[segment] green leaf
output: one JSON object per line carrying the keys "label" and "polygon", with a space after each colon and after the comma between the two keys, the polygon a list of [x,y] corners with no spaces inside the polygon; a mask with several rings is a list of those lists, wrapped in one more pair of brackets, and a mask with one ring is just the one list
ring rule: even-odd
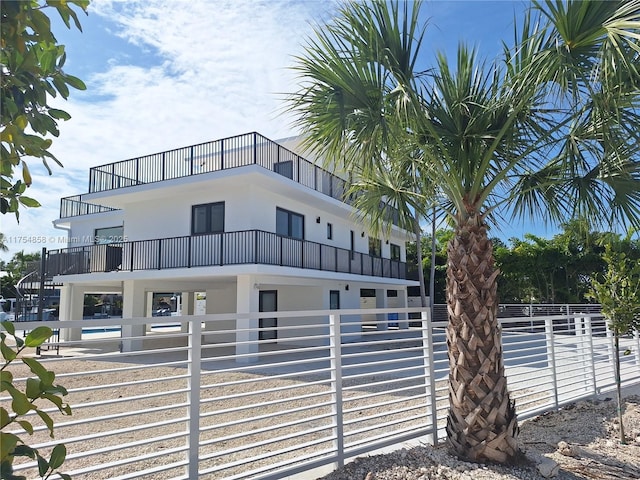
{"label": "green leaf", "polygon": [[48,112],[50,116],[56,119],[63,120],[69,120],[71,117],[68,113],[62,110],[51,108],[48,111]]}
{"label": "green leaf", "polygon": [[4,370],[0,372],[0,382],[3,382],[12,383],[13,379],[13,373],[7,370]]}
{"label": "green leaf", "polygon": [[23,130],[27,127],[28,123],[27,117],[24,115],[20,115],[14,120],[14,124],[20,128],[22,130]]}
{"label": "green leaf", "polygon": [[31,372],[38,376],[45,385],[46,388],[52,385],[55,379],[55,373],[48,370],[38,361],[33,358],[25,357],[21,359],[25,364],[29,366]]}
{"label": "green leaf", "polygon": [[22,164],[23,169],[22,170],[22,174],[24,182],[27,186],[32,184],[32,178],[27,163],[23,161]]}
{"label": "green leaf", "polygon": [[2,321],[1,324],[2,326],[10,335],[15,336],[15,325],[12,323],[14,322],[6,321]]}
{"label": "green leaf", "polygon": [[72,478],[69,474],[65,474],[63,473],[57,472],[61,479],[66,480],[72,480]]}
{"label": "green leaf", "polygon": [[630,348],[629,350],[628,348],[624,351],[623,355],[628,356],[629,354],[630,356],[632,352]]}
{"label": "green leaf", "polygon": [[41,204],[36,200],[32,198],[23,196],[19,196],[19,202],[28,207],[36,208],[41,206]]}
{"label": "green leaf", "polygon": [[44,393],[41,397],[48,400],[57,406],[60,412],[66,415],[71,415],[71,408],[68,404],[64,403],[62,398],[56,395],[52,394]]}
{"label": "green leaf", "polygon": [[4,343],[3,341],[1,344],[0,342],[0,353],[1,351],[3,357],[7,362],[11,362],[15,359],[17,355],[15,351]]}
{"label": "green leaf", "polygon": [[64,77],[65,82],[74,88],[80,90],[86,90],[86,86],[83,81],[76,77],[71,75],[65,74]]}
{"label": "green leaf", "polygon": [[64,99],[67,99],[69,95],[69,91],[67,86],[62,77],[60,76],[55,76],[52,78],[53,84],[56,89]]}
{"label": "green leaf", "polygon": [[25,339],[25,345],[28,347],[37,347],[41,345],[48,339],[52,336],[53,333],[50,327],[40,326],[35,329],[29,333]]}
{"label": "green leaf", "polygon": [[51,438],[54,438],[54,423],[51,417],[45,412],[40,410],[35,410],[38,415],[43,421],[48,428],[50,435]]}
{"label": "green leaf", "polygon": [[4,407],[0,407],[0,429],[4,428],[5,426],[9,424],[11,420],[8,412]]}
{"label": "green leaf", "polygon": [[25,392],[27,397],[33,400],[40,396],[42,392],[42,382],[38,379],[32,378],[28,378],[26,382],[26,387]]}
{"label": "green leaf", "polygon": [[47,460],[43,457],[36,451],[36,452],[39,474],[41,477],[45,477],[49,469],[49,464]]}
{"label": "green leaf", "polygon": [[53,449],[50,459],[49,464],[51,469],[54,470],[60,467],[64,463],[66,456],[67,451],[64,444],[57,444]]}
{"label": "green leaf", "polygon": [[17,422],[28,434],[32,435],[34,431],[31,423],[25,420],[18,420]]}
{"label": "green leaf", "polygon": [[12,403],[12,408],[15,413],[19,415],[23,415],[30,411],[34,406],[26,395],[18,390],[14,388],[13,390],[8,390],[13,398]]}
{"label": "green leaf", "polygon": [[24,444],[20,444],[15,447],[14,451],[14,455],[17,456],[23,456],[35,459],[36,457],[37,450],[29,446]]}
{"label": "green leaf", "polygon": [[0,448],[1,456],[2,460],[3,460],[12,453],[16,446],[20,440],[16,435],[10,433],[0,432]]}

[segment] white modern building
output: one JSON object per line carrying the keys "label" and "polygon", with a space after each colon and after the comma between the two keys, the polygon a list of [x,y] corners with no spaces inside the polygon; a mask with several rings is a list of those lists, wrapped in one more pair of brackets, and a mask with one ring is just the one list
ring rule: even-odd
{"label": "white modern building", "polygon": [[[394,225],[388,238],[372,237],[344,194],[348,175],[336,175],[297,155],[297,138],[274,142],[256,133],[252,133],[90,168],[88,193],[62,199],[60,217],[54,224],[68,233],[68,248],[47,252],[47,272],[61,287],[60,320],[81,319],[85,293],[122,293],[122,317],[151,317],[154,292],[180,292],[183,314],[193,314],[197,292],[206,292],[206,313],[241,313],[360,308],[362,292],[369,292],[368,305],[407,307],[407,287],[417,283],[406,279],[405,243],[411,236]],[[297,320],[275,316],[252,323],[260,339],[285,342]],[[360,331],[362,318],[353,315],[353,331]],[[122,334],[144,335],[146,327]],[[400,328],[408,323],[400,317]],[[390,219],[395,214],[388,208]]]}

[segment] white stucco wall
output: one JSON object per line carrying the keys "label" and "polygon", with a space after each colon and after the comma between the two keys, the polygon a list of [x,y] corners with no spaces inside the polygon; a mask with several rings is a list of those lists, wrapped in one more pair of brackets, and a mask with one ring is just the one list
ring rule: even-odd
{"label": "white stucco wall", "polygon": [[[71,218],[71,235],[76,239],[93,237],[96,228],[124,225],[124,235],[128,241],[187,236],[191,234],[192,206],[225,201],[225,231],[260,230],[276,232],[276,208],[282,208],[304,216],[305,239],[311,241],[346,249],[350,248],[350,231],[354,232],[355,251],[368,254],[368,228],[353,217],[348,206],[276,175],[266,172],[270,177],[266,178],[262,175],[238,175],[217,181],[199,182],[171,189],[167,195],[130,195],[130,200],[121,211]],[[391,235],[387,244],[382,237],[382,257],[390,258],[390,242],[401,246],[401,260],[405,259],[404,235],[397,231]],[[327,239],[327,223],[333,225],[333,239]],[[269,181],[267,189],[260,182],[261,178]],[[82,244],[76,240],[70,247]],[[296,192],[295,199],[291,194],[292,190]]]}

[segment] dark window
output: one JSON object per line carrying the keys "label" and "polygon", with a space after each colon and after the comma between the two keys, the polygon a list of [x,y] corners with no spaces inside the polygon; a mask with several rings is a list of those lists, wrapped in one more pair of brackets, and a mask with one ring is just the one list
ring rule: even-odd
{"label": "dark window", "polygon": [[369,237],[369,255],[377,257],[381,257],[381,248],[382,243],[380,239],[373,238]]}
{"label": "dark window", "polygon": [[334,310],[339,309],[340,309],[340,291],[336,290],[331,290],[330,293],[330,309]]}
{"label": "dark window", "polygon": [[283,162],[278,162],[274,164],[274,171],[277,173],[290,179],[293,179],[293,161],[281,161]]}
{"label": "dark window", "polygon": [[94,230],[94,244],[107,244],[112,243],[121,242],[125,241],[123,230],[123,226],[119,226],[115,227],[98,228]]}
{"label": "dark window", "polygon": [[276,233],[280,235],[298,239],[304,239],[304,216],[297,213],[278,208],[276,210]]}
{"label": "dark window", "polygon": [[224,226],[225,202],[217,202],[208,204],[196,205],[192,207],[192,234],[197,234],[220,233],[224,232]]}
{"label": "dark window", "polygon": [[333,239],[333,227],[331,223],[327,223],[327,239]]}
{"label": "dark window", "polygon": [[387,290],[386,294],[388,298],[389,297],[398,297],[398,291],[396,290]]}
{"label": "dark window", "polygon": [[391,245],[390,243],[390,250],[391,260],[398,261],[400,261],[401,257],[401,251],[400,246],[392,243]]}

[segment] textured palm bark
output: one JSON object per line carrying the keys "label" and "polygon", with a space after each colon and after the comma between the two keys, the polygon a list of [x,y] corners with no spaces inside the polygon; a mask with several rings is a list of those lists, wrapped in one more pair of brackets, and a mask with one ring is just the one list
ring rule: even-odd
{"label": "textured palm bark", "polygon": [[449,382],[450,409],[447,424],[448,441],[458,456],[469,461],[480,462],[490,461],[504,463],[514,459],[518,453],[517,440],[518,429],[514,404],[510,399],[507,387],[502,356],[501,332],[497,317],[497,277],[499,272],[494,266],[493,251],[484,226],[480,225],[466,225],[459,228],[448,246],[447,287],[448,322],[447,337],[450,369]]}

